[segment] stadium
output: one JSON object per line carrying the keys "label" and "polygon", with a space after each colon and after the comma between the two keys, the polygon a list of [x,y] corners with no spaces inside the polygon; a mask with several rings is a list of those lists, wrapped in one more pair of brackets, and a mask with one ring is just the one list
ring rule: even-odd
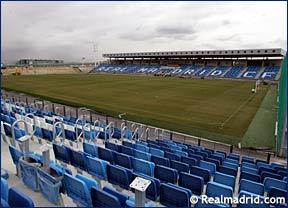
{"label": "stadium", "polygon": [[[116,52],[103,53],[100,62],[91,63],[82,58],[82,62],[67,63],[61,58],[21,58],[13,65],[6,64],[1,70],[1,207],[158,207],[286,207],[288,194],[287,143],[287,64],[286,51],[280,47],[258,48],[227,48],[227,50],[200,50],[191,46],[190,50],[163,50]],[[259,200],[242,203],[235,199],[250,198]],[[211,202],[204,201],[205,197],[215,200]],[[220,200],[223,196],[227,201]]]}

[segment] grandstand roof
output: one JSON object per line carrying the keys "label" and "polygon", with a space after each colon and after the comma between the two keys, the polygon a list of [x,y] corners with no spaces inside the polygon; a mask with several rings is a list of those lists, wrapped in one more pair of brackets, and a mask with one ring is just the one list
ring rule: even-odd
{"label": "grandstand roof", "polygon": [[150,52],[128,53],[115,53],[103,54],[103,57],[108,58],[137,58],[166,57],[200,57],[204,58],[205,57],[209,58],[218,57],[236,58],[245,57],[281,57],[285,56],[286,53],[287,52],[280,48],[268,48],[264,49],[246,49],[236,50],[238,49],[232,50],[205,50],[183,51],[168,51]]}

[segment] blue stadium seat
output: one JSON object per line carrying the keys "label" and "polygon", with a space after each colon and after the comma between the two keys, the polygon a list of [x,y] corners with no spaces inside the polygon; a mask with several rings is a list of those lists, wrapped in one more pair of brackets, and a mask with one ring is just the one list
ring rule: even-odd
{"label": "blue stadium seat", "polygon": [[133,177],[135,180],[135,177],[140,177],[151,181],[151,183],[146,190],[146,197],[151,200],[156,201],[159,195],[160,191],[160,180],[156,178],[141,174],[135,174],[134,172]]}
{"label": "blue stadium seat", "polygon": [[173,153],[167,152],[165,152],[165,157],[169,159],[169,160],[173,160],[180,161],[181,160],[181,156],[177,155]]}
{"label": "blue stadium seat", "polygon": [[91,192],[91,188],[94,187],[99,188],[99,186],[97,182],[93,179],[89,177],[87,177],[81,174],[76,174],[75,178],[76,178],[84,182],[90,194]]}
{"label": "blue stadium seat", "polygon": [[265,192],[269,192],[272,187],[276,187],[275,188],[287,190],[288,186],[286,181],[280,180],[274,178],[266,177],[263,182],[264,186]]}
{"label": "blue stadium seat", "polygon": [[53,148],[54,154],[56,159],[68,164],[70,163],[70,156],[68,150],[65,145],[60,145],[53,143]]}
{"label": "blue stadium seat", "polygon": [[197,160],[197,163],[198,165],[200,160],[204,160],[204,158],[202,156],[198,155],[196,154],[198,153],[193,154],[189,153],[189,157]]}
{"label": "blue stadium seat", "polygon": [[21,151],[10,145],[9,146],[9,151],[12,158],[12,160],[14,164],[16,167],[17,169],[17,165],[18,167],[20,157],[24,156],[23,155],[23,153]]}
{"label": "blue stadium seat", "polygon": [[250,168],[257,169],[257,167],[254,163],[242,162],[241,165],[241,167],[246,167]]}
{"label": "blue stadium seat", "polygon": [[143,152],[149,153],[149,147],[145,146],[141,144],[135,144],[135,149]]}
{"label": "blue stadium seat", "polygon": [[113,152],[114,160],[115,164],[129,169],[132,169],[132,161],[131,156],[116,152]]}
{"label": "blue stadium seat", "polygon": [[231,187],[227,186],[214,182],[208,182],[207,185],[206,195],[209,197],[231,197],[232,199],[233,195],[233,191]]}
{"label": "blue stadium seat", "polygon": [[109,162],[110,164],[114,164],[112,151],[111,150],[100,147],[98,147],[98,155],[99,159],[105,160]]}
{"label": "blue stadium seat", "polygon": [[244,191],[240,191],[239,196],[238,194],[238,198],[241,198],[245,196],[247,199],[247,197],[251,197],[256,198],[254,197],[259,197],[259,204],[257,203],[253,203],[253,201],[251,200],[247,200],[247,203],[240,203],[236,206],[239,208],[248,208],[246,207],[253,208],[269,208],[269,204],[265,204],[264,202],[264,198],[263,196],[259,196],[259,195]]}
{"label": "blue stadium seat", "polygon": [[261,175],[262,172],[267,172],[277,174],[277,171],[271,168],[267,168],[267,167],[260,166],[258,169],[259,174]]}
{"label": "blue stadium seat", "polygon": [[13,187],[9,189],[8,198],[8,203],[10,207],[34,207],[34,204],[31,198],[27,195],[21,191],[17,188],[15,187]]}
{"label": "blue stadium seat", "polygon": [[40,164],[34,163],[29,160],[28,161],[20,159],[19,162],[21,177],[22,182],[28,187],[34,191],[38,191],[39,189],[38,179],[37,174],[37,166],[40,166]]}
{"label": "blue stadium seat", "polygon": [[164,151],[161,150],[156,148],[150,147],[149,150],[149,154],[150,152],[151,156],[155,155],[154,156],[164,157]]}
{"label": "blue stadium seat", "polygon": [[160,165],[164,166],[169,167],[170,165],[169,159],[163,157],[157,156],[152,155],[151,158],[151,162],[155,163],[155,165]]}
{"label": "blue stadium seat", "polygon": [[1,198],[2,198],[6,201],[8,201],[8,189],[9,189],[7,180],[1,177]]}
{"label": "blue stadium seat", "polygon": [[228,158],[236,160],[239,162],[240,160],[240,155],[231,153],[226,157]]}
{"label": "blue stadium seat", "polygon": [[233,169],[237,171],[238,169],[238,164],[228,162],[225,160],[224,162],[223,160],[222,166],[227,167]]}
{"label": "blue stadium seat", "polygon": [[245,191],[255,194],[262,196],[264,195],[264,188],[263,184],[251,181],[245,179],[241,179],[239,189],[240,191],[238,192],[243,191]]}
{"label": "blue stadium seat", "polygon": [[113,195],[102,190],[98,189],[94,187],[92,187],[91,192],[92,203],[93,207],[122,207],[118,198]]}
{"label": "blue stadium seat", "polygon": [[71,149],[69,147],[70,157],[70,164],[73,166],[82,170],[85,170],[85,165],[84,160],[85,162],[85,157],[83,152],[79,152]]}
{"label": "blue stadium seat", "polygon": [[200,167],[194,166],[193,165],[190,169],[190,173],[194,175],[199,176],[203,178],[205,185],[210,179],[210,171],[206,169]]}
{"label": "blue stadium seat", "polygon": [[190,198],[192,195],[191,191],[188,189],[183,188],[170,183],[164,184],[162,183],[160,186],[160,203],[165,206],[172,207],[190,207]]}
{"label": "blue stadium seat", "polygon": [[107,166],[109,163],[107,161],[92,157],[88,156],[86,156],[85,159],[85,164],[87,172],[92,175],[98,178],[103,180],[107,180]]}
{"label": "blue stadium seat", "polygon": [[146,161],[141,159],[136,158],[132,158],[132,166],[135,173],[140,173],[145,174],[150,176],[154,176],[154,170],[155,164],[151,162]]}
{"label": "blue stadium seat", "polygon": [[216,172],[214,178],[213,177],[214,182],[216,182],[230,187],[234,190],[235,185],[235,181],[236,181],[235,177],[233,176],[218,172]]}
{"label": "blue stadium seat", "polygon": [[180,162],[172,160],[170,160],[170,167],[177,170],[179,174],[181,172],[185,172],[189,173],[189,165],[185,163]]}
{"label": "blue stadium seat", "polygon": [[119,200],[121,208],[122,207],[126,207],[126,201],[128,200],[128,196],[113,189],[106,187],[104,187],[103,190],[104,191],[116,197],[117,197],[118,201]]}
{"label": "blue stadium seat", "polygon": [[109,164],[107,166],[107,174],[108,182],[113,184],[116,185],[120,186],[121,188],[126,189],[128,190],[132,179],[132,174],[131,170],[129,173],[129,169],[125,169],[125,168],[118,166],[116,166]]}
{"label": "blue stadium seat", "polygon": [[272,173],[263,171],[261,174],[261,180],[262,184],[264,180],[267,176],[268,177],[277,179],[282,180],[282,176],[277,174]]}
{"label": "blue stadium seat", "polygon": [[213,176],[214,176],[214,175],[216,171],[216,165],[213,163],[201,160],[199,163],[199,166],[202,168],[206,169],[210,171],[210,175]]}
{"label": "blue stadium seat", "polygon": [[282,189],[274,187],[272,187],[268,193],[268,196],[271,197],[276,197],[274,198],[279,197],[281,197],[286,198],[286,202],[287,202],[287,189]]}
{"label": "blue stadium seat", "polygon": [[241,168],[241,172],[242,171],[253,174],[258,174],[258,170],[254,168],[251,168],[246,166],[242,166]]}
{"label": "blue stadium seat", "polygon": [[236,170],[232,168],[221,165],[219,168],[218,172],[219,172],[230,175],[236,177],[237,175],[237,170]]}
{"label": "blue stadium seat", "polygon": [[118,152],[119,152],[119,145],[109,142],[105,142],[105,148]]}
{"label": "blue stadium seat", "polygon": [[134,157],[140,159],[148,161],[151,161],[151,154],[137,150],[134,150]]}
{"label": "blue stadium seat", "polygon": [[1,197],[1,207],[9,207],[8,201],[7,201]]}
{"label": "blue stadium seat", "polygon": [[249,173],[244,171],[241,171],[240,177],[240,181],[242,179],[244,179],[256,182],[260,182],[260,175],[256,174]]}
{"label": "blue stadium seat", "polygon": [[201,195],[203,190],[204,185],[204,181],[203,178],[198,176],[187,173],[182,172],[180,173],[179,174],[179,178],[178,185],[180,186],[188,189],[191,190],[192,193],[197,195]]}
{"label": "blue stadium seat", "polygon": [[133,156],[134,156],[133,149],[129,147],[127,147],[122,145],[121,147],[120,145],[121,153],[128,155]]}
{"label": "blue stadium seat", "polygon": [[131,142],[126,141],[122,141],[122,145],[127,147],[134,148],[134,144]]}
{"label": "blue stadium seat", "polygon": [[255,164],[255,159],[251,157],[245,156],[243,156],[241,161],[243,164],[243,162]]}
{"label": "blue stadium seat", "polygon": [[86,184],[81,180],[73,176],[66,173],[65,172],[62,182],[65,188],[67,195],[77,204],[81,206],[91,207],[92,205],[91,197],[90,194],[89,190]]}
{"label": "blue stadium seat", "polygon": [[226,158],[225,157],[224,162],[227,162],[233,164],[237,164],[238,167],[239,161],[231,158]]}
{"label": "blue stadium seat", "polygon": [[191,169],[192,166],[196,166],[197,164],[197,160],[196,159],[184,156],[181,157],[181,162],[188,164]]}
{"label": "blue stadium seat", "polygon": [[84,142],[83,145],[83,151],[86,153],[92,155],[90,156],[98,157],[98,146],[93,144],[91,144]]}
{"label": "blue stadium seat", "polygon": [[176,170],[168,167],[157,165],[156,164],[154,171],[154,177],[158,179],[162,182],[164,182],[176,184],[177,182],[178,175]]}

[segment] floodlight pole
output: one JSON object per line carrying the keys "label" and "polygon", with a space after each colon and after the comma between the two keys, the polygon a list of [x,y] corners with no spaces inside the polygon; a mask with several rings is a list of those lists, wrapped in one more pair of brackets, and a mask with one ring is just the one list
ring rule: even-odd
{"label": "floodlight pole", "polygon": [[96,67],[97,63],[97,56],[96,55],[98,51],[98,44],[97,43],[93,43],[93,51],[95,55],[95,60],[94,67]]}

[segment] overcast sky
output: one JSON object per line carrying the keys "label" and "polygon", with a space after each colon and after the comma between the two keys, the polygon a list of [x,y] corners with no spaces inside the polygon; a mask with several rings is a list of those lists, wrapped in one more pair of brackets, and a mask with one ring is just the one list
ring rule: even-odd
{"label": "overcast sky", "polygon": [[1,2],[1,58],[4,63],[11,62],[23,58],[63,59],[67,62],[72,61],[80,61],[83,56],[88,60],[93,60],[95,56],[93,52],[93,44],[98,43],[97,60],[101,59],[103,53],[185,50],[258,48],[280,47],[286,50],[287,40],[287,3],[283,2]]}

